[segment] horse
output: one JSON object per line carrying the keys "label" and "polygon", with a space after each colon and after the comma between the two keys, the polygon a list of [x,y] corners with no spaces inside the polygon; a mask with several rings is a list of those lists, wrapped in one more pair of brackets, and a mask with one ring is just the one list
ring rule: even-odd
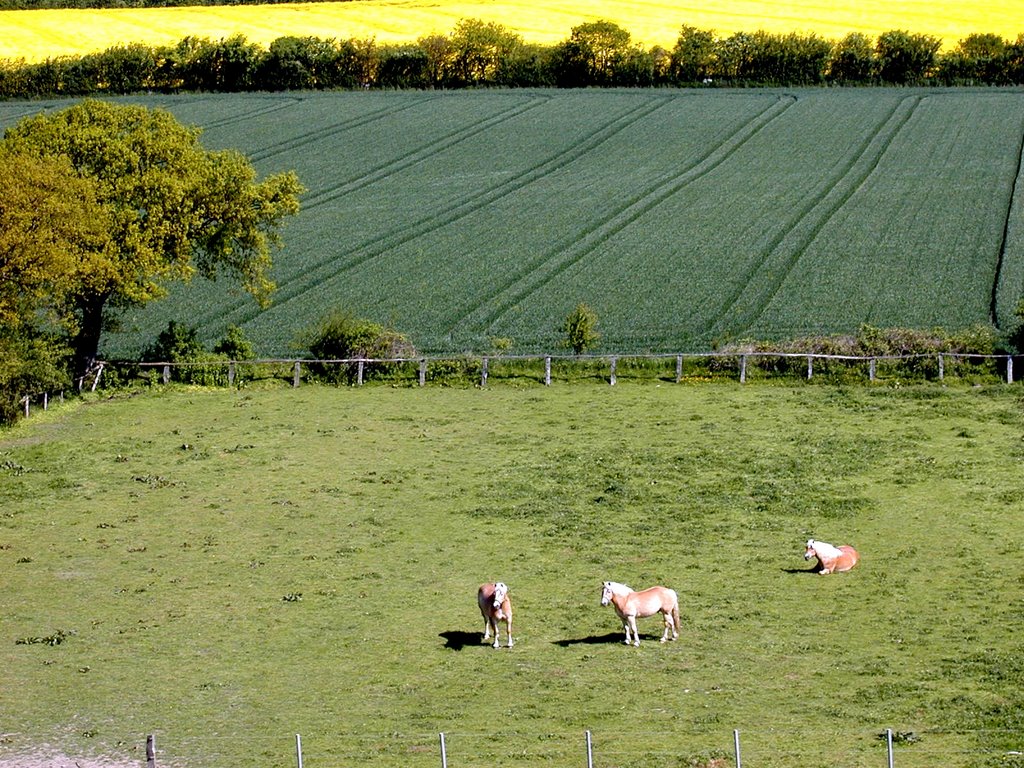
{"label": "horse", "polygon": [[648,617],[660,612],[664,619],[664,632],[660,642],[664,643],[668,640],[670,631],[673,641],[679,637],[680,621],[677,593],[673,590],[662,586],[656,586],[637,592],[625,585],[616,582],[604,581],[603,586],[601,605],[606,607],[610,602],[623,623],[625,634],[624,644],[630,645],[632,636],[634,647],[641,645],[635,619]]}
{"label": "horse", "polygon": [[500,648],[499,633],[499,621],[506,621],[507,647],[511,648],[514,644],[512,634],[512,609],[508,586],[501,582],[483,583],[478,589],[477,595],[478,605],[485,622],[484,641],[489,640],[492,627],[494,632],[493,648]]}
{"label": "horse", "polygon": [[806,542],[804,557],[805,561],[816,557],[820,566],[818,573],[824,575],[832,573],[849,571],[858,563],[860,558],[859,554],[852,546],[844,545],[836,546],[823,542],[811,539]]}

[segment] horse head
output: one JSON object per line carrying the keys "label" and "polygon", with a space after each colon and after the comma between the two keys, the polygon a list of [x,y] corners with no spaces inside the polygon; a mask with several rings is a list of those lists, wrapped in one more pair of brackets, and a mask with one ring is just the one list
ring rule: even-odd
{"label": "horse head", "polygon": [[508,586],[502,582],[496,582],[494,590],[493,602],[492,604],[495,609],[500,608],[505,600],[508,593]]}
{"label": "horse head", "polygon": [[611,602],[613,594],[612,582],[604,581],[601,600],[601,606],[607,606]]}
{"label": "horse head", "polygon": [[804,558],[806,560],[810,560],[816,557],[815,547],[817,543],[813,539],[809,539],[806,544]]}

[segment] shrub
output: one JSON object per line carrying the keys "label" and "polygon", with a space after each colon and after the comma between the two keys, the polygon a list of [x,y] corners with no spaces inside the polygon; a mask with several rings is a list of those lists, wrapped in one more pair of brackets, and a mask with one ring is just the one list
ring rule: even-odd
{"label": "shrub", "polygon": [[[369,320],[356,318],[351,313],[334,310],[301,336],[299,344],[317,361],[370,359],[389,361],[416,356],[415,348],[407,338],[397,331]],[[315,362],[310,364],[311,374],[331,383],[351,383],[355,381],[358,373],[357,363],[344,364]],[[394,363],[379,362],[364,365],[363,372],[364,377],[380,377],[395,367]]]}

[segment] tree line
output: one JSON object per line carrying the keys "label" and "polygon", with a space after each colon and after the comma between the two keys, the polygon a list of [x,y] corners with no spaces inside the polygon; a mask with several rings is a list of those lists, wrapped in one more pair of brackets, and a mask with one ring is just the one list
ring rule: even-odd
{"label": "tree line", "polygon": [[169,47],[134,43],[117,45],[95,54],[53,57],[37,63],[9,59],[0,61],[0,98],[19,99],[62,96],[94,96],[148,92],[227,92],[356,89],[453,89],[475,87],[591,87],[885,85],[1024,85],[1024,32],[1014,42],[989,33],[970,34],[944,53],[939,38],[895,29],[873,38],[855,31],[836,41],[815,34],[735,33],[727,36],[685,25],[671,50],[658,46],[646,48],[633,42],[628,31],[609,21],[598,21],[575,26],[566,40],[553,45],[532,44],[500,24],[466,18],[446,35],[428,35],[406,44],[384,44],[371,40],[287,36],[276,39],[266,48],[239,35],[216,40],[190,36]]}

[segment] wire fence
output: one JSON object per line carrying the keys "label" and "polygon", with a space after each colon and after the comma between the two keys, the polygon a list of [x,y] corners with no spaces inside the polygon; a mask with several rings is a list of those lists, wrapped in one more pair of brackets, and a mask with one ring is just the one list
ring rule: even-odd
{"label": "wire fence", "polygon": [[[350,764],[434,768],[478,768],[510,765],[553,764],[591,768],[661,765],[701,768],[785,767],[814,765],[919,768],[967,766],[979,764],[1017,766],[1024,764],[1024,751],[1017,749],[996,750],[982,746],[989,731],[902,731],[891,728],[846,731],[811,738],[800,731],[765,727],[761,729],[735,729],[697,736],[702,746],[694,747],[693,735],[674,733],[669,729],[640,734],[632,730],[518,733],[461,731],[375,734],[287,734],[255,740],[244,739],[255,762],[302,768],[324,768]],[[238,735],[177,740],[170,734],[150,734],[144,741],[146,768],[224,764],[233,762],[228,743],[240,741]],[[1000,733],[1000,737],[1020,738],[1020,734]],[[141,742],[134,751],[142,752]]]}

